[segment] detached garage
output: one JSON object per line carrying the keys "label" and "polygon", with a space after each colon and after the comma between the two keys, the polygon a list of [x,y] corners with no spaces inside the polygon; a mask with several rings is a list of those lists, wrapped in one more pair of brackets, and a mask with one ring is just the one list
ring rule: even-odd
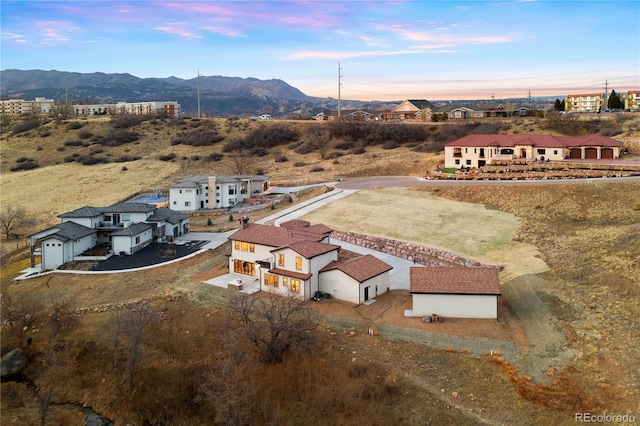
{"label": "detached garage", "polygon": [[463,318],[497,319],[498,297],[501,293],[497,268],[436,267],[411,267],[410,272],[410,292],[413,298],[413,317],[422,317],[436,314],[442,317]]}
{"label": "detached garage", "polygon": [[335,298],[357,304],[361,304],[389,290],[389,272],[393,267],[372,255],[364,255],[349,259],[333,261],[320,270],[319,288],[321,292],[330,294]]}
{"label": "detached garage", "polygon": [[114,254],[124,254],[131,255],[152,243],[152,226],[146,223],[135,223],[121,230],[115,232],[111,234],[112,240],[112,245]]}

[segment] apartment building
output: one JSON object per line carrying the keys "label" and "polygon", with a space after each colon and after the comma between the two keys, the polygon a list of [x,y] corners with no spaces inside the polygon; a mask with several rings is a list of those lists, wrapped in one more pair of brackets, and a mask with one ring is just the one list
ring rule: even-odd
{"label": "apartment building", "polygon": [[0,102],[1,107],[4,114],[16,115],[31,114],[49,114],[53,109],[55,101],[51,99],[47,99],[43,97],[37,97],[33,100],[14,99],[2,100]]}
{"label": "apartment building", "polygon": [[581,112],[596,112],[604,108],[605,103],[603,100],[603,95],[600,93],[591,93],[587,94],[568,95],[565,102],[565,109],[568,113],[570,111]]}
{"label": "apartment building", "polygon": [[640,90],[636,90],[634,91],[628,91],[626,96],[624,100],[624,105],[625,109],[634,111],[633,110],[637,111],[640,110]]}

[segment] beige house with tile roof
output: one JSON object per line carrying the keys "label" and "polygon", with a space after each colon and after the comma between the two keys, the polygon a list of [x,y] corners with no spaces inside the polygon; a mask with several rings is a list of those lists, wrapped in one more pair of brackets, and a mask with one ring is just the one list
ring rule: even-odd
{"label": "beige house with tile roof", "polygon": [[618,159],[623,146],[622,142],[597,134],[593,134],[581,137],[559,137],[550,135],[528,134],[472,134],[445,144],[445,168],[459,168],[464,167],[477,168],[492,164],[499,161],[524,160],[537,161],[554,161],[566,159],[587,159],[591,160],[604,159]]}
{"label": "beige house with tile roof", "polygon": [[249,223],[247,218],[242,218],[240,229],[228,237],[232,242],[232,249],[229,259],[229,271],[245,276],[247,280],[259,281],[260,290],[268,291],[284,295],[292,294],[307,300],[313,298],[317,292],[328,293],[336,298],[359,304],[388,290],[390,266],[373,256],[360,256],[346,260],[339,260],[340,245],[329,243],[331,228],[321,224],[311,225],[308,221],[296,220],[285,222],[278,226]]}

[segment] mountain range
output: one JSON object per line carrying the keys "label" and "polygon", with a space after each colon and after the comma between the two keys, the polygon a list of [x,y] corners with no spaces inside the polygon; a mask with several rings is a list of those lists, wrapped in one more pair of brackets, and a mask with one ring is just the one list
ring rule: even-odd
{"label": "mountain range", "polygon": [[[125,73],[108,74],[99,72],[83,73],[49,70],[27,70],[9,69],[0,71],[0,96],[7,98],[33,99],[39,97],[78,103],[106,103],[152,101],[177,101],[181,105],[183,113],[197,113],[198,105],[198,91],[200,95],[200,109],[202,113],[218,116],[232,116],[262,114],[270,114],[284,117],[313,115],[323,110],[337,109],[337,99],[311,97],[280,79],[261,80],[254,78],[247,78],[216,76],[201,76],[187,80],[175,77],[159,78],[141,78]],[[371,102],[343,100],[341,107],[345,109],[360,109],[377,110],[393,108],[399,102]]]}

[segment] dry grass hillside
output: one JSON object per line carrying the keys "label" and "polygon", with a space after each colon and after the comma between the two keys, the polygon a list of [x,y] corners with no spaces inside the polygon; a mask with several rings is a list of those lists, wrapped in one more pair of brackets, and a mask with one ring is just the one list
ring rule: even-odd
{"label": "dry grass hillside", "polygon": [[[230,307],[231,293],[202,282],[226,272],[228,244],[179,263],[140,272],[94,276],[54,274],[19,282],[11,281],[29,261],[16,255],[2,266],[2,354],[18,346],[24,350],[30,361],[21,381],[3,380],[0,399],[3,423],[39,424],[44,412],[47,425],[77,424],[81,407],[90,407],[119,424],[301,424],[381,425],[448,424],[531,424],[574,424],[574,412],[622,414],[640,412],[640,356],[636,338],[640,333],[640,251],[640,191],[637,184],[599,183],[587,185],[414,188],[391,194],[386,190],[363,192],[312,214],[331,225],[449,249],[474,258],[508,264],[501,276],[504,285],[517,286],[529,275],[543,283],[536,293],[567,339],[573,362],[561,368],[548,370],[548,384],[531,381],[525,367],[506,362],[497,353],[471,357],[469,348],[436,349],[420,344],[390,340],[365,333],[370,323],[362,309],[332,304],[337,316],[322,319],[311,340],[276,364],[264,364]],[[260,123],[241,120],[149,120],[133,124],[99,120],[44,124],[15,134],[3,119],[1,180],[3,205],[21,205],[38,218],[35,228],[57,221],[56,214],[84,205],[104,205],[130,197],[135,192],[165,188],[176,177],[199,173],[265,173],[278,182],[324,181],[342,177],[376,175],[418,175],[441,162],[438,145],[471,127],[426,124],[424,141],[400,143],[367,136],[354,126],[342,138],[328,138],[319,123],[293,122]],[[640,118],[594,117],[595,122],[577,123],[573,117],[558,123],[536,119],[489,123],[483,130],[525,133],[596,130],[623,140],[632,153],[640,154]],[[505,316],[491,326],[506,330],[521,330],[520,321],[504,297]],[[279,142],[266,148],[255,145],[246,135],[263,136],[265,128],[274,126]],[[516,343],[527,354],[535,353],[540,342],[520,337]],[[400,207],[409,200],[425,214],[409,214]],[[3,241],[3,252],[19,240]],[[393,218],[399,222],[395,229],[384,224]],[[460,229],[464,238],[457,238],[451,230]],[[204,133],[207,145],[197,146]],[[225,152],[226,144],[238,149]]]}

